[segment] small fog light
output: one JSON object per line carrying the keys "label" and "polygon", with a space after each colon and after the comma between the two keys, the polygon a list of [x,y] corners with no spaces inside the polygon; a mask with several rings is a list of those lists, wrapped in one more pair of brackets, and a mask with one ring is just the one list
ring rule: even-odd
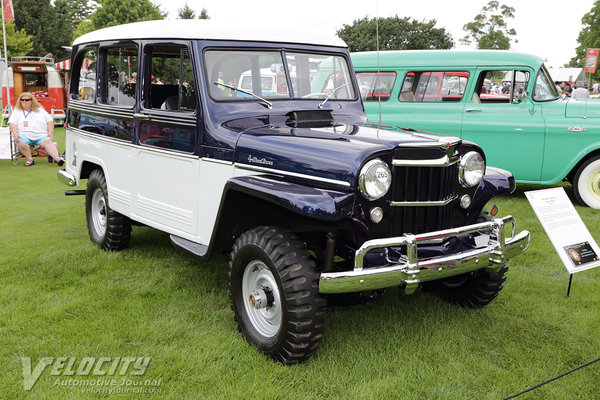
{"label": "small fog light", "polygon": [[382,220],[383,216],[383,210],[379,207],[375,207],[370,210],[370,215],[371,219],[374,223],[378,223]]}
{"label": "small fog light", "polygon": [[461,196],[460,200],[460,204],[463,209],[466,209],[470,207],[471,203],[471,199],[469,195],[465,194],[466,195]]}

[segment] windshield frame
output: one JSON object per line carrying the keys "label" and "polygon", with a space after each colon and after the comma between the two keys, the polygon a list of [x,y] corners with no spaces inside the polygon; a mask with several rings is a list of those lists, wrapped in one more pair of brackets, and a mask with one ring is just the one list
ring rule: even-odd
{"label": "windshield frame", "polygon": [[[546,102],[558,100],[561,97],[551,76],[544,64],[542,64],[539,69],[536,75],[534,83],[531,99],[537,102]],[[538,84],[538,80],[542,77],[545,78],[549,84],[550,90],[554,90],[556,97],[550,98],[546,98],[540,99],[536,97],[536,89]]]}
{"label": "windshield frame", "polygon": [[[225,52],[238,53],[260,53],[271,54],[276,53],[281,57],[282,67],[277,73],[284,73],[288,92],[283,96],[275,95],[271,95],[264,97],[270,102],[293,101],[311,101],[320,103],[326,100],[329,102],[354,102],[358,100],[359,96],[353,69],[349,56],[343,52],[309,49],[301,49],[293,47],[229,47],[210,46],[203,49],[202,53],[203,55],[202,59],[204,72],[204,79],[208,94],[211,100],[218,103],[237,103],[260,102],[259,99],[252,97],[223,97],[215,95],[213,90],[212,77],[217,72],[215,69],[216,61],[212,66],[210,61],[210,52],[217,52],[221,53]],[[329,92],[322,96],[303,97],[297,93],[293,86],[293,78],[290,72],[290,66],[288,57],[290,53],[312,55],[316,57],[330,57],[338,62],[345,63],[344,67],[347,73],[348,94],[348,98],[335,98],[335,96],[328,98]],[[262,81],[263,76],[259,77]],[[241,85],[241,81],[237,84]]]}

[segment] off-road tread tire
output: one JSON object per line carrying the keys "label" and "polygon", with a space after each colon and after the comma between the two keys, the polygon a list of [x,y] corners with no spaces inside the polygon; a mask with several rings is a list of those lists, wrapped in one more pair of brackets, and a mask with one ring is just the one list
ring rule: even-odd
{"label": "off-road tread tire", "polygon": [[432,286],[432,291],[441,297],[449,301],[468,308],[480,308],[485,306],[495,299],[499,293],[503,288],[503,284],[506,280],[506,273],[509,268],[505,265],[497,272],[492,272],[481,269],[468,274],[463,284],[456,286],[445,285],[443,280],[434,282]]}
{"label": "off-road tread tire", "polygon": [[[101,169],[95,169],[89,175],[86,191],[86,218],[90,240],[106,251],[119,251],[128,247],[131,235],[131,223],[130,219],[115,211],[108,206],[108,194],[105,176]],[[91,212],[91,205],[93,193],[97,188],[101,189],[104,195],[106,204],[107,219],[105,235],[100,235],[94,229]]]}
{"label": "off-road tread tire", "polygon": [[[326,299],[319,294],[319,275],[315,269],[316,265],[305,244],[294,235],[279,228],[262,226],[248,231],[238,237],[231,252],[228,270],[229,286],[229,294],[235,321],[248,342],[270,357],[281,363],[289,365],[300,363],[309,358],[318,348],[322,339],[324,326]],[[263,253],[267,258],[266,263],[278,283],[282,306],[282,322],[280,332],[273,338],[267,338],[259,334],[248,320],[243,302],[248,300],[241,298],[241,278],[248,263],[257,257],[249,257],[243,253],[249,249]]]}

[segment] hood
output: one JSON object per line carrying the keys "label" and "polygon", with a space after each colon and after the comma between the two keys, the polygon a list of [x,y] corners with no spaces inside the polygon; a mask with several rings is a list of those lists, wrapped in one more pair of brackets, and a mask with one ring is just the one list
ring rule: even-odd
{"label": "hood", "polygon": [[600,118],[600,99],[580,99],[576,100],[570,99],[566,104],[565,116],[568,118]]}
{"label": "hood", "polygon": [[[377,156],[390,164],[394,148],[407,144],[411,146],[437,146],[442,141],[447,141],[449,137],[440,137],[405,131],[390,130],[358,125],[341,125],[317,127],[292,127],[282,124],[250,128],[240,135],[236,148],[236,162],[263,171],[271,170],[284,172],[288,175],[307,176],[319,178],[324,181],[344,182],[346,186],[354,187],[361,167],[367,161]],[[457,137],[450,140],[459,140]]]}

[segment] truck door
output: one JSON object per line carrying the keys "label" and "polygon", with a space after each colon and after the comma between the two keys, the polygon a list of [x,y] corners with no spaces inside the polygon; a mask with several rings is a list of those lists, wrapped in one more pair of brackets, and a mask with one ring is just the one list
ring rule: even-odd
{"label": "truck door", "polygon": [[[148,44],[143,49],[144,62],[141,71],[142,100],[139,105],[139,111],[135,113],[138,147],[136,159],[136,168],[135,213],[138,220],[149,221],[149,224],[170,233],[190,239],[198,233],[198,201],[200,158],[196,155],[197,139],[196,133],[197,119],[196,89],[189,46],[185,42]],[[137,81],[140,77],[136,76],[132,78]]]}
{"label": "truck door", "polygon": [[505,69],[481,68],[477,70],[478,78],[474,93],[465,105],[462,129],[462,138],[477,143],[485,150],[488,165],[502,168],[511,171],[518,181],[539,181],[542,167],[545,132],[545,124],[540,107],[534,107],[530,97],[533,89],[534,72],[526,68]]}

